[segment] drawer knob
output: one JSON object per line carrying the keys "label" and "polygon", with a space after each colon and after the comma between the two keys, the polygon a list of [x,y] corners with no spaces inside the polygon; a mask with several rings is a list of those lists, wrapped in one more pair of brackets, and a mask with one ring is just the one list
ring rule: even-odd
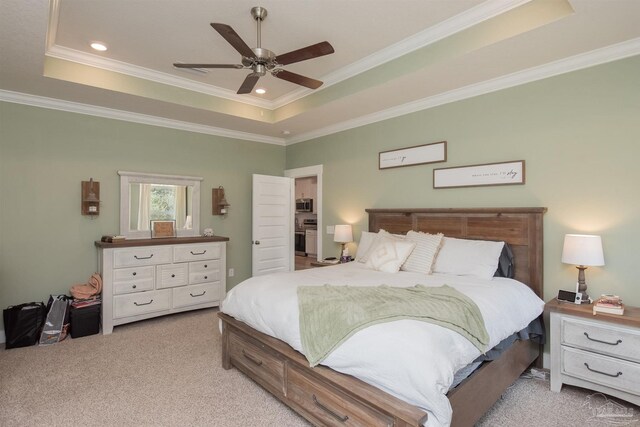
{"label": "drawer knob", "polygon": [[611,377],[615,377],[614,378],[618,377],[622,375],[622,372],[618,372],[617,374],[612,374],[596,370],[589,367],[588,363],[585,362],[584,364],[588,370],[592,372],[597,373]]}
{"label": "drawer knob", "polygon": [[345,422],[350,418],[346,415],[342,416],[335,412],[330,409],[318,401],[315,395],[316,394],[312,394],[312,398],[316,406],[317,406],[328,414],[336,419],[341,422]]}
{"label": "drawer knob", "polygon": [[586,338],[592,341],[610,345],[614,346],[619,344],[623,342],[619,339],[615,342],[609,342],[596,339],[589,337],[588,333],[584,331],[584,336],[585,334]]}
{"label": "drawer knob", "polygon": [[204,268],[208,268],[208,265],[206,264],[205,263]]}
{"label": "drawer knob", "polygon": [[204,252],[195,252],[195,253],[192,251],[189,252],[193,255],[204,255],[206,252],[206,250],[202,251]]}
{"label": "drawer knob", "polygon": [[205,281],[207,278],[208,280],[208,276],[204,276]]}
{"label": "drawer knob", "polygon": [[257,359],[249,354],[245,352],[244,348],[242,351],[243,356],[247,359],[253,363],[257,366],[261,366],[263,362],[262,361]]}
{"label": "drawer knob", "polygon": [[198,297],[202,296],[206,294],[206,290],[204,291],[200,294],[195,294],[195,295],[191,293],[190,294],[191,297]]}
{"label": "drawer knob", "polygon": [[153,300],[152,298],[149,302],[145,303],[138,303],[134,301],[134,305],[138,306],[142,306],[151,304],[153,301]]}
{"label": "drawer knob", "polygon": [[138,260],[151,259],[153,256],[153,254],[149,255],[151,256],[145,257],[139,257],[136,255],[134,255],[134,258]]}
{"label": "drawer knob", "polygon": [[137,272],[133,272],[132,275],[135,276],[137,275]]}
{"label": "drawer knob", "polygon": [[175,278],[175,274],[171,274],[171,277],[174,278]]}
{"label": "drawer knob", "polygon": [[138,286],[134,284],[132,287],[134,289],[138,288],[136,287]]}

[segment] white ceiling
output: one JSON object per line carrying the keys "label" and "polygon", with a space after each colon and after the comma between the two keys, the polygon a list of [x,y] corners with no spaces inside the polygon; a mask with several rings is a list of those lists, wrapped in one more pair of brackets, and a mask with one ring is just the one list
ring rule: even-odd
{"label": "white ceiling", "polygon": [[[193,0],[1,0],[0,13],[0,99],[37,104],[44,97],[73,103],[56,104],[58,108],[82,110],[78,105],[91,105],[95,114],[118,110],[117,114],[141,121],[146,117],[158,117],[187,129],[192,124],[194,130],[278,143],[296,142],[453,100],[640,53],[640,0],[410,0],[265,0],[257,1]],[[173,68],[172,62],[240,63],[239,54],[209,25],[210,21],[228,24],[253,48],[256,43],[256,26],[248,11],[258,4],[270,12],[262,26],[262,46],[280,54],[326,40],[334,46],[334,54],[286,66],[287,70],[326,82],[320,89],[313,91],[267,75],[257,83],[268,91],[263,95],[239,95],[235,93],[248,71],[216,68],[205,75]],[[106,53],[96,53],[88,44],[99,39],[110,47]]]}

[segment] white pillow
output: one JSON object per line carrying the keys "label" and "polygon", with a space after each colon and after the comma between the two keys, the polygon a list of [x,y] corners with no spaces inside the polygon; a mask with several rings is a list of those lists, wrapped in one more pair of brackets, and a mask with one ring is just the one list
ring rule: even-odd
{"label": "white pillow", "polygon": [[406,236],[406,240],[415,242],[416,246],[402,266],[400,270],[427,274],[431,274],[432,266],[441,244],[443,237],[443,233],[433,234],[425,233],[421,232],[409,231]]}
{"label": "white pillow", "polygon": [[367,254],[371,247],[371,246],[375,241],[378,235],[377,233],[362,231],[356,254],[356,261],[364,263],[367,260],[365,255]]}
{"label": "white pillow", "polygon": [[473,276],[484,279],[492,279],[497,268],[504,242],[459,239],[444,237],[433,267],[433,272],[465,276]]}
{"label": "white pillow", "polygon": [[414,242],[399,239],[390,235],[380,235],[368,254],[368,259],[365,265],[376,270],[391,273],[395,273],[399,271],[400,267],[406,260],[416,245]]}

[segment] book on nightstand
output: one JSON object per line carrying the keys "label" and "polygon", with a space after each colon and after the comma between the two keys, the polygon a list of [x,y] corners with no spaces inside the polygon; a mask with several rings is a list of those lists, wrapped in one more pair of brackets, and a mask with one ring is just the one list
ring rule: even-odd
{"label": "book on nightstand", "polygon": [[613,295],[603,295],[595,301],[593,305],[593,314],[602,313],[620,315],[624,315],[624,306],[619,296]]}

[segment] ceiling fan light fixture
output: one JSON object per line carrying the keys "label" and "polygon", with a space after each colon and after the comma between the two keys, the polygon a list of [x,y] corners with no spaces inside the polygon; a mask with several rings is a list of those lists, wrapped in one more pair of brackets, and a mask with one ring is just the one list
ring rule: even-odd
{"label": "ceiling fan light fixture", "polygon": [[90,46],[95,50],[102,52],[106,51],[108,49],[106,44],[101,42],[93,41],[95,42],[91,42]]}
{"label": "ceiling fan light fixture", "polygon": [[254,91],[258,94],[264,94],[266,93],[266,89],[262,88],[259,88]]}

